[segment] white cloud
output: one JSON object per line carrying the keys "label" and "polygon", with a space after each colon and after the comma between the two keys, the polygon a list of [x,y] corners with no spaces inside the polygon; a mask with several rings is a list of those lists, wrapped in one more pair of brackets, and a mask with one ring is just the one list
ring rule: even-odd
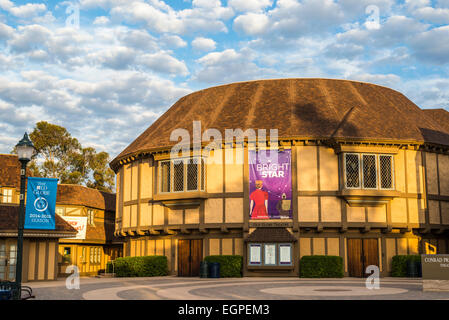
{"label": "white cloud", "polygon": [[268,27],[269,23],[269,18],[264,14],[250,13],[246,13],[248,14],[238,16],[234,21],[234,29],[237,31],[241,31],[249,35],[256,35],[265,33]]}
{"label": "white cloud", "polygon": [[418,8],[415,12],[414,10],[414,14],[417,18],[421,19],[437,24],[449,24],[449,9],[438,8],[428,7]]}
{"label": "white cloud", "polygon": [[160,38],[160,42],[165,46],[171,48],[180,48],[185,47],[187,46],[187,42],[182,39],[181,37],[174,35],[165,35]]}
{"label": "white cloud", "polygon": [[449,39],[449,26],[442,26],[444,27],[435,28],[431,30],[421,33],[415,36],[411,41],[411,45],[415,52],[416,56],[420,59],[434,64],[449,63],[449,41],[445,41],[441,39]]}
{"label": "white cloud", "polygon": [[139,63],[146,66],[155,71],[168,74],[173,75],[185,76],[189,74],[187,67],[183,61],[180,61],[166,53],[162,52],[160,52],[153,54],[146,54],[142,55],[139,59]]}
{"label": "white cloud", "polygon": [[227,20],[233,16],[233,10],[227,7],[217,6],[218,2],[213,2],[207,6],[207,2],[202,1],[197,3],[199,6],[189,9],[178,11],[175,10],[163,2],[153,0],[148,3],[135,1],[135,2],[114,6],[110,12],[113,20],[124,21],[131,23],[143,23],[151,30],[162,33],[184,34],[197,31],[216,32],[227,32],[227,29],[223,21]]}
{"label": "white cloud", "polygon": [[255,57],[252,51],[245,48],[238,52],[233,49],[228,49],[221,52],[214,52],[210,53],[195,61],[203,67],[196,72],[193,78],[194,81],[216,84],[255,79],[263,77],[268,77],[273,74],[272,70],[269,70],[261,68],[254,62]]}
{"label": "white cloud", "polygon": [[194,39],[191,44],[192,44],[193,49],[201,51],[211,51],[215,49],[216,47],[216,43],[213,39],[200,37],[198,37]]}
{"label": "white cloud", "polygon": [[238,11],[247,12],[258,12],[268,7],[271,7],[273,3],[273,0],[229,0],[228,5]]}
{"label": "white cloud", "polygon": [[110,21],[110,19],[108,17],[104,16],[99,16],[97,17],[96,17],[93,23],[95,25],[107,25]]}
{"label": "white cloud", "polygon": [[0,0],[0,8],[1,8],[6,11],[17,17],[25,19],[27,18],[31,18],[37,15],[42,12],[45,12],[47,8],[46,8],[45,4],[29,3],[26,4],[21,6],[15,6],[14,3],[8,0]]}

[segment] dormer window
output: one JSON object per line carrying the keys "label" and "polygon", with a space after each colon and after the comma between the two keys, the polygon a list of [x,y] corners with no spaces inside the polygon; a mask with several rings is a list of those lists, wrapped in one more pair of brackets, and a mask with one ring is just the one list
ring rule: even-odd
{"label": "dormer window", "polygon": [[345,185],[346,189],[370,189],[375,190],[379,189],[384,190],[389,190],[394,189],[393,166],[393,156],[389,155],[346,153],[344,155]]}

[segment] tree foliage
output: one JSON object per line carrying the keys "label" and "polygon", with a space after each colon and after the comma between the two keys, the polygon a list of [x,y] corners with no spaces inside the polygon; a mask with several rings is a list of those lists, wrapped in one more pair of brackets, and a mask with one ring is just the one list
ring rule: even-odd
{"label": "tree foliage", "polygon": [[70,134],[66,128],[43,121],[37,123],[30,137],[36,149],[36,154],[30,164],[29,167],[34,176],[53,178],[58,178],[60,183],[78,184],[105,191],[112,191],[114,184],[114,172],[108,167],[109,155],[107,152],[98,152],[92,147],[83,148],[79,141]]}

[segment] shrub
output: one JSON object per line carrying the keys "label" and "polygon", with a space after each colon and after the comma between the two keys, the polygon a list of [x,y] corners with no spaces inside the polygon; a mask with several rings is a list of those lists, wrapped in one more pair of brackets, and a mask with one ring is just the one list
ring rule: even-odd
{"label": "shrub", "polygon": [[419,255],[397,255],[392,257],[392,274],[390,274],[394,277],[407,277],[407,263],[408,261],[419,262],[421,261],[421,256]]}
{"label": "shrub", "polygon": [[168,274],[168,265],[166,256],[145,256],[141,257],[131,257],[117,258],[115,261],[115,273],[117,277],[143,277],[160,276],[164,276]]}
{"label": "shrub", "polygon": [[212,256],[208,256],[203,260],[209,263],[218,262],[220,265],[220,277],[242,277],[242,273],[243,257],[239,255],[214,255]]}
{"label": "shrub", "polygon": [[303,256],[300,261],[300,277],[305,278],[340,278],[344,277],[343,258],[339,256],[332,256],[314,255],[309,256]]}

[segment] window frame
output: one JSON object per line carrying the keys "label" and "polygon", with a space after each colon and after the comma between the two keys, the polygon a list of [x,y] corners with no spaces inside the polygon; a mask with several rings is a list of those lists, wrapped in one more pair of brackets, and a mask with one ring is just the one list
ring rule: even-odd
{"label": "window frame", "polygon": [[[344,188],[352,190],[395,190],[395,177],[394,156],[393,154],[377,153],[365,153],[343,152],[344,180]],[[375,157],[376,175],[376,188],[372,188],[364,187],[364,176],[363,171],[364,163],[363,156],[366,155],[371,155]],[[346,155],[357,155],[358,159],[359,166],[358,171],[359,183],[359,187],[348,187],[347,182],[348,182],[346,169],[347,159]],[[385,156],[391,158],[391,174],[392,188],[382,188],[381,179],[381,170],[380,157]]]}
{"label": "window frame", "polygon": [[3,187],[2,190],[2,203],[13,203],[14,193],[14,188]]}
{"label": "window frame", "polygon": [[[395,190],[395,176],[394,155],[390,154],[378,154],[378,158],[379,178],[379,189],[382,190]],[[391,160],[391,178],[392,184],[391,182],[392,187],[390,188],[382,188],[381,177],[382,174],[381,169],[380,156],[386,156],[390,158]]]}
{"label": "window frame", "polygon": [[[345,178],[344,184],[346,189],[355,189],[353,190],[361,189],[362,185],[361,172],[361,158],[359,153],[344,153],[344,157],[343,155],[344,161],[344,180]],[[347,182],[348,182],[347,175],[347,159],[346,155],[356,155],[358,160],[358,175],[359,187],[348,187]]]}
{"label": "window frame", "polygon": [[[199,192],[205,190],[206,178],[206,164],[205,157],[201,156],[192,156],[186,157],[173,159],[163,160],[158,161],[158,175],[157,180],[158,188],[158,193],[163,194],[168,194],[172,193],[179,194],[190,192]],[[176,161],[181,161],[183,165],[183,189],[179,191],[175,191],[174,184],[174,166]],[[197,188],[189,190],[188,187],[188,172],[189,160],[196,159],[197,172],[196,176],[197,182]],[[162,166],[163,163],[170,163],[170,178],[169,176],[170,182],[169,191],[162,191],[162,182],[164,181],[163,177]]]}
{"label": "window frame", "polygon": [[[370,190],[378,190],[379,188],[379,184],[378,180],[379,178],[378,169],[379,171],[378,164],[378,158],[377,154],[371,153],[362,153],[360,154],[360,158],[359,160],[361,164],[359,167],[361,183],[361,189]],[[375,173],[375,177],[376,187],[373,188],[365,187],[364,167],[364,156],[374,156]]]}

